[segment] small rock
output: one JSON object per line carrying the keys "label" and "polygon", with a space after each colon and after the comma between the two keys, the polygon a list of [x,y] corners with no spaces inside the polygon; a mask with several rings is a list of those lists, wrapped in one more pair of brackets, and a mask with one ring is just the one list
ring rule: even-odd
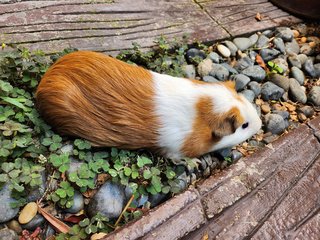
{"label": "small rock", "polygon": [[215,78],[211,76],[204,76],[203,79],[203,81],[212,83],[217,82],[221,82]]}
{"label": "small rock", "polygon": [[271,82],[267,82],[262,85],[261,94],[262,99],[266,101],[271,100],[278,100],[281,98],[285,91],[284,90],[273,83]]}
{"label": "small rock", "polygon": [[72,144],[66,144],[62,146],[60,150],[62,154],[69,153],[67,154],[71,155],[72,151],[73,153],[74,147]]}
{"label": "small rock", "polygon": [[270,135],[272,136],[268,136],[263,139],[263,141],[267,144],[274,142],[278,137],[279,139],[279,136],[277,135]]}
{"label": "small rock", "polygon": [[319,38],[316,36],[308,36],[307,38],[307,42],[313,42],[314,44],[315,45],[320,44],[320,38]]}
{"label": "small rock", "polygon": [[314,67],[313,63],[311,59],[308,59],[303,66],[305,71],[312,77],[315,78],[316,76],[316,71]]}
{"label": "small rock", "polygon": [[280,134],[284,132],[286,125],[284,120],[281,115],[275,114],[267,114],[265,118],[265,122],[266,130],[274,134]]}
{"label": "small rock", "polygon": [[249,37],[249,38],[251,42],[251,46],[255,45],[257,42],[259,38],[258,34],[256,33],[254,33],[254,34]]}
{"label": "small rock", "polygon": [[304,104],[307,102],[307,97],[304,89],[302,88],[297,80],[293,78],[290,78],[290,82],[289,95],[292,100],[296,102],[300,102]]}
{"label": "small rock", "polygon": [[203,176],[205,177],[209,177],[211,173],[210,167],[207,167],[203,172]]}
{"label": "small rock", "polygon": [[16,202],[16,200],[11,197],[11,190],[10,190],[8,185],[4,185],[0,191],[0,203],[1,201],[0,208],[0,223],[3,223],[8,221],[12,219],[18,214],[19,210],[19,208],[11,208],[10,204],[14,202]]}
{"label": "small rock", "polygon": [[215,52],[211,52],[209,55],[209,57],[212,61],[214,63],[219,63],[220,59],[220,56]]}
{"label": "small rock", "polygon": [[262,104],[261,107],[261,111],[265,114],[269,113],[271,110],[270,106],[268,105],[270,104]]}
{"label": "small rock", "polygon": [[306,121],[307,119],[307,118],[303,113],[299,113],[298,116],[299,121],[302,122]]}
{"label": "small rock", "polygon": [[49,224],[45,226],[44,233],[44,239],[48,240],[52,239],[52,238],[55,234],[55,230],[49,225],[51,224]]}
{"label": "small rock", "polygon": [[247,56],[245,57],[244,57],[238,60],[234,67],[238,72],[240,72],[247,68],[247,67],[252,66],[254,65],[254,61],[252,60]]}
{"label": "small rock", "polygon": [[298,25],[295,25],[295,29],[299,31],[301,35],[307,35],[308,29],[307,25],[303,23],[299,23]]}
{"label": "small rock", "polygon": [[11,220],[11,221],[7,223],[8,228],[9,228],[19,234],[21,234],[22,230],[22,228],[19,223],[19,222],[15,220]]}
{"label": "small rock", "polygon": [[299,36],[300,34],[298,30],[293,29],[292,31],[293,33],[294,38],[300,37]]}
{"label": "small rock", "polygon": [[186,78],[193,79],[196,77],[196,73],[195,66],[193,65],[183,65],[182,67],[182,71],[183,71],[186,77]]}
{"label": "small rock", "polygon": [[302,66],[302,65],[299,59],[297,54],[293,54],[289,56],[288,59],[288,60],[291,65],[292,66],[296,67],[300,69]]}
{"label": "small rock", "polygon": [[315,63],[320,63],[320,54],[318,54],[315,58]]}
{"label": "small rock", "polygon": [[286,27],[280,27],[276,28],[276,37],[280,37],[281,38],[286,42],[290,42],[292,41],[294,36],[292,30],[290,28]]}
{"label": "small rock", "polygon": [[286,73],[288,70],[288,64],[286,60],[283,58],[279,57],[273,60],[273,62],[279,66],[283,71],[283,73]]}
{"label": "small rock", "polygon": [[231,67],[228,63],[221,63],[220,65],[224,67],[228,70],[230,74],[238,74],[238,72],[235,68]]}
{"label": "small rock", "polygon": [[236,53],[238,49],[236,45],[232,42],[227,40],[227,41],[222,42],[227,46],[227,47],[230,51],[231,52],[231,56],[236,56]]}
{"label": "small rock", "polygon": [[281,117],[285,120],[288,120],[290,116],[290,113],[288,111],[284,110],[274,110],[273,113],[275,114],[279,114],[277,115],[283,116]]}
{"label": "small rock", "polygon": [[276,49],[278,49],[281,53],[285,53],[286,52],[286,48],[284,43],[282,39],[281,38],[277,38],[277,37],[273,39],[273,44],[274,44]]}
{"label": "small rock", "polygon": [[300,108],[299,107],[298,112],[299,112],[303,113],[307,118],[311,118],[314,114],[314,109],[310,106],[304,106]]}
{"label": "small rock", "polygon": [[4,228],[0,230],[0,239],[3,240],[18,240],[19,238],[17,234],[17,233],[12,230],[8,228]]}
{"label": "small rock", "polygon": [[248,84],[249,89],[253,91],[254,92],[256,97],[261,93],[261,87],[259,83],[253,81]]}
{"label": "small rock", "polygon": [[247,76],[242,74],[238,74],[233,76],[232,77],[231,79],[235,80],[236,84],[236,91],[238,91],[243,90],[246,85],[250,82],[250,78]]}
{"label": "small rock", "polygon": [[267,47],[268,46],[269,38],[262,34],[259,36],[257,43],[256,41],[256,47],[259,48]]}
{"label": "small rock", "polygon": [[229,148],[222,148],[224,149],[217,150],[216,153],[217,154],[221,156],[222,158],[229,157],[231,154],[231,150],[233,149]]}
{"label": "small rock", "polygon": [[167,199],[167,195],[162,193],[158,193],[154,195],[152,195],[150,196],[149,201],[151,205],[150,205],[152,208],[155,207],[166,200]]}
{"label": "small rock", "polygon": [[45,220],[43,216],[39,214],[36,214],[31,220],[31,221],[25,224],[23,224],[21,225],[23,229],[31,230],[31,231],[35,230],[38,226],[40,227],[43,223],[44,225]]}
{"label": "small rock", "polygon": [[231,53],[231,51],[225,46],[221,44],[218,44],[217,46],[217,50],[219,51],[222,56],[227,58],[230,57]]}
{"label": "small rock", "polygon": [[255,62],[256,58],[256,56],[259,54],[257,52],[250,50],[248,54],[249,58],[253,61]]}
{"label": "small rock", "polygon": [[280,53],[281,52],[275,49],[269,49],[265,48],[260,50],[260,54],[263,59],[265,62],[275,59]]}
{"label": "small rock", "polygon": [[95,215],[99,212],[110,219],[114,219],[118,217],[121,213],[125,203],[125,197],[124,190],[121,186],[110,181],[109,181],[100,187],[100,188],[97,192],[91,199],[88,205],[87,211],[88,215],[92,217],[93,216]]}
{"label": "small rock", "polygon": [[188,184],[190,183],[190,179],[187,175],[186,172],[183,172],[182,174],[177,177],[177,178],[179,181],[179,191],[177,192],[180,192],[187,188]]}
{"label": "small rock", "polygon": [[297,56],[302,65],[307,61],[308,57],[307,55],[303,54],[298,54]]}
{"label": "small rock", "polygon": [[243,156],[242,153],[237,150],[232,150],[231,153],[231,158],[233,162],[236,162],[237,161]]}
{"label": "small rock", "polygon": [[107,235],[107,233],[96,233],[92,235],[91,234],[90,240],[97,240],[101,239]]}
{"label": "small rock", "polygon": [[300,70],[300,69],[296,67],[292,67],[291,70],[291,76],[296,79],[299,83],[301,85],[303,85],[304,84],[305,76],[303,72],[303,71]]}
{"label": "small rock", "polygon": [[28,193],[27,200],[29,202],[34,202],[42,197],[47,187],[46,184],[46,171],[44,170],[40,172],[41,176],[41,182],[40,186],[38,186],[34,188]]}
{"label": "small rock", "polygon": [[317,106],[320,106],[320,86],[313,86],[308,95],[308,100],[310,101]]}
{"label": "small rock", "polygon": [[285,46],[286,52],[288,55],[293,54],[299,54],[300,50],[299,44],[297,43],[295,39],[294,39],[290,42],[285,43]]}
{"label": "small rock", "polygon": [[261,117],[261,109],[258,105],[254,104],[253,105],[256,110],[259,117]]}
{"label": "small rock", "polygon": [[242,51],[246,50],[247,49],[252,46],[252,42],[249,38],[239,37],[238,38],[234,38],[233,41],[233,42],[237,47],[239,49]]}
{"label": "small rock", "polygon": [[282,88],[286,91],[290,90],[289,89],[290,82],[288,78],[279,74],[273,73],[269,75],[269,80],[273,83]]}
{"label": "small rock", "polygon": [[18,218],[19,223],[21,224],[25,224],[29,222],[36,216],[38,208],[36,203],[35,202],[31,202],[27,204],[26,204],[24,208],[22,209]]}
{"label": "small rock", "polygon": [[[199,60],[202,60],[206,58],[206,54],[202,51],[198,49],[194,48],[189,48],[191,49],[187,50],[186,54],[186,58],[188,62],[188,63],[192,64],[197,62]],[[197,59],[198,59],[198,60],[194,60]]]}
{"label": "small rock", "polygon": [[316,63],[318,64],[314,64],[315,73],[317,78],[320,77],[320,63]]}
{"label": "small rock", "polygon": [[77,213],[83,209],[84,207],[84,200],[83,196],[80,192],[76,191],[75,191],[73,199],[73,203],[72,207],[64,209],[65,212],[70,213]]}
{"label": "small rock", "polygon": [[196,182],[197,178],[196,174],[194,173],[193,172],[190,176],[190,182],[193,184]]}
{"label": "small rock", "polygon": [[313,48],[307,43],[303,44],[300,48],[300,53],[303,54],[307,55],[308,56],[312,55],[314,52]]}
{"label": "small rock", "polygon": [[211,59],[205,59],[199,63],[197,67],[198,74],[202,77],[209,75],[210,71],[211,72],[213,68],[213,63]]}
{"label": "small rock", "polygon": [[221,81],[225,80],[227,79],[229,75],[229,71],[224,67],[218,64],[213,64],[213,68],[210,72],[209,74],[214,77]]}
{"label": "small rock", "polygon": [[255,98],[255,93],[251,90],[247,89],[241,92],[241,93],[249,102],[253,103],[253,102]]}
{"label": "small rock", "polygon": [[241,73],[247,76],[251,79],[255,81],[260,82],[265,79],[266,75],[266,71],[265,73],[264,69],[257,65],[253,65],[255,66],[250,66],[243,70]]}
{"label": "small rock", "polygon": [[70,174],[70,173],[78,171],[83,163],[83,162],[78,161],[73,158],[71,158],[70,165],[69,169],[65,172],[68,174]]}
{"label": "small rock", "polygon": [[264,31],[263,30],[262,34],[268,37],[271,37],[273,35],[273,31],[269,29]]}

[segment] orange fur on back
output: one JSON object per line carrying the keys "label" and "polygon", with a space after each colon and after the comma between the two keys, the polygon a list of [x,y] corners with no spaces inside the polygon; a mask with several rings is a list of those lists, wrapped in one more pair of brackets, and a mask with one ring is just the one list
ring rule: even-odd
{"label": "orange fur on back", "polygon": [[36,93],[37,107],[41,114],[49,124],[53,126],[60,134],[83,137],[91,141],[94,146],[111,146],[128,149],[147,148],[155,148],[157,140],[158,120],[154,112],[153,98],[154,92],[152,78],[150,72],[140,67],[127,64],[123,62],[99,53],[80,51],[65,56],[58,60],[47,72],[42,79]]}

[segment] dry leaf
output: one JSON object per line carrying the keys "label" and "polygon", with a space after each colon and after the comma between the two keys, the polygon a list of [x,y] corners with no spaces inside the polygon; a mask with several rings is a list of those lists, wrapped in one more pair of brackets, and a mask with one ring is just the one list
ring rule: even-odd
{"label": "dry leaf", "polygon": [[256,59],[255,59],[259,66],[262,67],[266,72],[267,68],[266,65],[264,61],[260,55],[258,53],[256,56]]}
{"label": "dry leaf", "polygon": [[91,198],[96,194],[97,190],[95,189],[88,189],[87,191],[83,193],[83,196],[87,198]]}
{"label": "dry leaf", "polygon": [[87,217],[83,214],[81,215],[71,214],[63,219],[65,220],[63,221],[74,223],[78,223],[84,219],[85,218]]}
{"label": "dry leaf", "polygon": [[203,240],[208,240],[209,238],[207,231],[203,236],[202,239]]}
{"label": "dry leaf", "polygon": [[255,103],[260,106],[265,103],[264,102],[262,99],[257,99],[256,98]]}
{"label": "dry leaf", "polygon": [[38,210],[38,211],[56,230],[62,233],[68,233],[70,227],[63,222],[52,215],[46,211],[40,206],[39,202],[37,202]]}
{"label": "dry leaf", "polygon": [[255,18],[257,21],[261,21],[262,19],[262,17],[260,13],[258,12],[257,11]]}

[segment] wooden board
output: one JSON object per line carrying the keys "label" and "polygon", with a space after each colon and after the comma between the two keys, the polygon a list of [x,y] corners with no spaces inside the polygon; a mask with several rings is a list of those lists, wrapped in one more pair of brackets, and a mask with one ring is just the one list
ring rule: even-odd
{"label": "wooden board", "polygon": [[[169,38],[175,37],[180,38],[185,34],[189,35],[190,43],[197,40],[206,42],[220,40],[236,35],[276,26],[284,20],[295,22],[300,21],[278,9],[266,0],[236,0],[226,1],[166,0],[87,0],[30,1],[0,0],[0,43],[14,43],[34,50],[41,49],[48,53],[57,52],[69,47],[73,47],[85,50],[91,50],[115,54],[122,50],[132,48],[132,42],[136,42],[141,45],[143,49],[148,49],[155,45],[154,40],[163,34]],[[257,10],[267,16],[262,22],[258,22],[253,18]]]}

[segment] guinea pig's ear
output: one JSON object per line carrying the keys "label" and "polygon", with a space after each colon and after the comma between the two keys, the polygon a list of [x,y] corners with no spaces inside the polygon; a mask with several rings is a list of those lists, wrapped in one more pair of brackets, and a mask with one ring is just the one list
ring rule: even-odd
{"label": "guinea pig's ear", "polygon": [[243,124],[244,120],[240,113],[239,109],[235,107],[234,107],[231,109],[226,113],[222,116],[220,117],[219,122],[217,126],[217,129],[214,130],[213,134],[218,137],[221,137],[229,135],[234,133],[238,127],[239,127]]}
{"label": "guinea pig's ear", "polygon": [[235,81],[229,80],[222,83],[226,86],[226,87],[230,89],[235,90]]}

